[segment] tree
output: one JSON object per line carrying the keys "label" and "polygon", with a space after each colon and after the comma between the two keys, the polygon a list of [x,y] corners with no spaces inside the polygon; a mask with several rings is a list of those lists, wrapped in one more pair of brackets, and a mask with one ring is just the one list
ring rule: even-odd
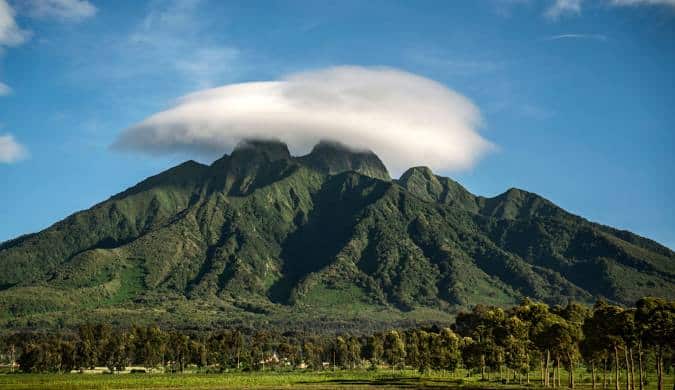
{"label": "tree", "polygon": [[134,360],[150,368],[156,367],[164,363],[164,358],[166,351],[166,337],[163,331],[155,325],[145,327],[133,327],[130,337],[131,345],[133,346]]}
{"label": "tree", "polygon": [[593,324],[590,319],[585,320],[582,330],[584,337],[580,344],[580,353],[584,361],[591,369],[592,381],[592,388],[596,389],[596,367],[607,360],[608,356],[607,346],[604,342],[604,335],[601,334],[601,329]]}
{"label": "tree", "polygon": [[43,372],[54,372],[60,370],[60,356],[59,351],[54,348],[54,344],[50,342],[31,342],[23,346],[23,350],[18,360],[21,370],[28,373]]}
{"label": "tree", "polygon": [[598,301],[594,307],[592,316],[587,319],[588,323],[585,323],[585,329],[594,328],[594,331],[589,333],[599,337],[597,341],[613,352],[613,358],[615,374],[615,389],[619,390],[619,350],[624,347],[622,325],[624,313],[624,309],[618,306],[611,305],[603,301]]}
{"label": "tree", "polygon": [[377,333],[366,338],[366,344],[363,353],[364,357],[370,361],[372,367],[377,367],[381,362],[384,351],[384,347],[383,338],[381,334]]}
{"label": "tree", "polygon": [[638,329],[635,323],[635,310],[624,310],[619,317],[619,323],[617,324],[617,329],[622,339],[624,347],[624,356],[626,371],[626,390],[634,390],[634,369],[633,348],[637,345],[638,333]]}
{"label": "tree", "polygon": [[485,380],[484,373],[482,369],[484,366],[484,356],[483,351],[480,344],[475,341],[469,337],[464,337],[462,340],[462,345],[461,352],[462,360],[465,366],[470,369],[481,369],[482,375],[482,380]]}
{"label": "tree", "polygon": [[[581,338],[580,328],[563,319],[563,320],[552,324],[547,334],[551,341],[557,360],[562,361],[567,364],[569,376],[568,386],[573,389],[575,385],[574,378],[574,364],[578,355],[578,344]],[[560,374],[558,371],[558,378]]]}
{"label": "tree", "polygon": [[117,331],[118,332],[111,333],[107,339],[102,349],[101,354],[102,359],[105,365],[111,372],[124,370],[129,362],[127,350],[128,336],[125,332]]}
{"label": "tree", "polygon": [[412,329],[405,332],[406,354],[406,363],[412,367],[419,368],[420,358],[419,341],[418,334],[416,329]]}
{"label": "tree", "polygon": [[79,326],[78,331],[78,340],[76,348],[77,350],[77,358],[80,367],[88,368],[92,368],[97,364],[98,358],[97,340],[95,333],[95,327],[90,324],[84,324]]}
{"label": "tree", "polygon": [[419,330],[417,333],[418,346],[419,356],[418,370],[420,373],[424,373],[431,369],[432,361],[432,333],[429,333],[423,330]]}
{"label": "tree", "polygon": [[658,389],[663,390],[663,357],[665,352],[672,351],[675,347],[675,301],[668,301],[664,299],[648,297],[639,300],[636,304],[636,309],[635,318],[638,324],[637,327],[641,329],[642,338],[645,344],[656,350],[656,368],[658,379]]}
{"label": "tree", "polygon": [[184,371],[189,355],[189,338],[188,336],[175,331],[169,334],[168,341],[168,349],[169,355],[175,367],[177,367],[180,372]]}
{"label": "tree", "polygon": [[236,365],[237,369],[240,369],[241,365],[242,354],[243,354],[245,340],[242,332],[236,329],[231,335],[231,349],[236,359]]}
{"label": "tree", "polygon": [[387,362],[393,369],[405,361],[405,345],[401,336],[398,331],[392,330],[385,335],[384,344],[384,358]]}
{"label": "tree", "polygon": [[529,372],[529,356],[528,352],[530,343],[528,336],[529,331],[527,323],[515,316],[513,316],[505,320],[504,326],[505,334],[502,340],[505,352],[505,362],[507,367],[520,374]]}
{"label": "tree", "polygon": [[195,340],[189,340],[189,362],[194,364],[200,367],[206,367],[208,363],[208,351],[205,343]]}
{"label": "tree", "polygon": [[453,371],[458,367],[461,357],[459,345],[460,343],[460,338],[449,328],[443,328],[438,335],[432,341],[432,353],[435,358],[434,368],[439,369],[445,369]]}
{"label": "tree", "polygon": [[561,317],[564,321],[560,323],[559,332],[557,339],[558,345],[556,349],[568,366],[568,386],[573,389],[575,385],[574,378],[574,374],[575,362],[579,359],[580,355],[579,347],[583,336],[583,332],[582,328],[586,318],[590,317],[590,311],[585,307],[574,302],[570,302],[563,308],[554,312]]}
{"label": "tree", "polygon": [[458,314],[455,324],[454,329],[457,333],[463,337],[470,337],[474,343],[470,346],[474,352],[480,352],[480,366],[482,379],[485,379],[485,367],[499,368],[503,362],[503,349],[496,341],[495,333],[503,322],[505,317],[504,309],[480,305],[476,305],[470,313],[462,312]]}
{"label": "tree", "polygon": [[362,347],[361,343],[357,337],[352,336],[347,339],[348,359],[352,365],[352,368],[355,368],[360,365],[361,361]]}
{"label": "tree", "polygon": [[74,369],[76,369],[78,365],[77,356],[77,346],[75,342],[70,340],[60,340],[59,344],[60,364],[60,369],[67,373]]}
{"label": "tree", "polygon": [[305,363],[311,368],[315,370],[322,368],[322,361],[321,356],[323,352],[321,346],[309,339],[306,339],[302,345],[302,352],[305,359]]}

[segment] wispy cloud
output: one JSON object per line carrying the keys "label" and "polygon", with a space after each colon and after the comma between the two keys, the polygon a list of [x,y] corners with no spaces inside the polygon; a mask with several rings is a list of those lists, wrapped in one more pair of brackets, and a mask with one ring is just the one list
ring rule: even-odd
{"label": "wispy cloud", "polygon": [[[211,87],[228,81],[236,70],[241,53],[238,48],[230,44],[220,35],[214,34],[213,19],[204,8],[200,0],[158,0],[150,3],[147,13],[128,31],[102,38],[109,49],[99,58],[82,61],[71,75],[75,80],[94,79],[112,83],[114,88],[125,85],[134,80],[144,78],[145,82],[170,80],[169,88],[181,90],[193,90]],[[83,41],[83,45],[88,45],[89,41]]]}
{"label": "wispy cloud", "polygon": [[293,152],[305,152],[320,139],[339,141],[353,148],[374,150],[395,174],[412,165],[424,164],[436,169],[462,169],[470,167],[494,146],[477,132],[483,121],[478,108],[467,98],[439,83],[423,77],[391,68],[368,68],[353,66],[343,66],[296,74],[276,81],[239,83],[202,91],[185,96],[173,107],[150,117],[123,132],[115,144],[116,148],[152,154],[195,153],[210,157],[221,154],[246,138],[274,138],[287,142]]}
{"label": "wispy cloud", "polygon": [[[554,0],[552,4],[545,10],[544,15],[547,19],[556,20],[563,16],[571,16],[581,14],[584,0]],[[675,8],[675,0],[604,0],[610,6],[663,6]]]}
{"label": "wispy cloud", "polygon": [[3,46],[8,47],[17,46],[22,44],[30,38],[31,32],[20,28],[17,23],[15,18],[16,12],[6,0],[0,0],[0,49],[1,51]]}
{"label": "wispy cloud", "polygon": [[626,6],[647,5],[659,5],[666,6],[675,7],[675,0],[611,0],[611,4],[618,6]]}
{"label": "wispy cloud", "polygon": [[28,157],[28,153],[25,147],[16,141],[12,134],[5,134],[0,136],[0,163],[10,164],[19,161]]}
{"label": "wispy cloud", "polygon": [[468,58],[465,56],[453,56],[441,50],[435,49],[415,49],[405,51],[405,56],[412,62],[419,66],[431,68],[441,71],[447,74],[463,76],[490,73],[496,72],[504,68],[504,63],[499,61],[479,58]]}
{"label": "wispy cloud", "polygon": [[97,8],[88,0],[24,0],[20,4],[20,12],[24,13],[30,17],[38,19],[46,19],[57,20],[65,22],[78,22],[94,16],[97,12]]}
{"label": "wispy cloud", "polygon": [[11,94],[12,92],[12,90],[8,85],[1,82],[0,83],[0,96],[6,96]]}
{"label": "wispy cloud", "polygon": [[505,17],[511,17],[513,12],[514,8],[524,6],[529,6],[532,0],[491,0],[492,6],[493,11],[498,15]]}
{"label": "wispy cloud", "polygon": [[608,36],[601,34],[595,34],[573,33],[567,33],[565,34],[561,34],[550,36],[543,39],[550,41],[559,40],[565,40],[569,39],[576,40],[591,40],[606,41]]}
{"label": "wispy cloud", "polygon": [[193,83],[195,88],[203,88],[211,86],[216,82],[226,73],[230,72],[240,53],[237,48],[211,38],[204,30],[208,28],[206,20],[200,17],[200,6],[202,2],[198,0],[176,1],[178,0],[157,2],[137,28],[131,34],[126,42],[122,43],[121,50],[142,56],[145,64],[154,71],[168,67],[177,72],[184,78]]}
{"label": "wispy cloud", "polygon": [[575,15],[581,13],[581,8],[582,0],[555,0],[553,4],[545,10],[544,16],[549,19],[556,20],[562,16],[569,15]]}
{"label": "wispy cloud", "polygon": [[[22,14],[32,18],[57,20],[63,22],[77,22],[95,15],[97,9],[88,0],[24,0],[17,3],[17,9],[15,9],[5,0],[0,0],[0,60],[6,48],[20,46],[30,39],[33,34],[32,31],[21,28],[17,23],[16,19],[17,11]],[[10,95],[12,90],[7,84],[0,82],[0,97]]]}

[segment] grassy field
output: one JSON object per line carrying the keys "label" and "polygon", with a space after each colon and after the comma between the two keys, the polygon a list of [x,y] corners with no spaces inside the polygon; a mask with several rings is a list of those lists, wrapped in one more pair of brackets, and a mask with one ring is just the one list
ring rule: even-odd
{"label": "grassy field", "polygon": [[[514,383],[505,384],[495,381],[483,382],[476,376],[468,377],[464,374],[457,372],[453,374],[437,372],[421,375],[415,371],[400,371],[392,372],[388,370],[370,371],[353,371],[332,371],[310,372],[296,371],[288,372],[265,372],[212,374],[196,373],[172,374],[133,374],[111,375],[59,374],[0,374],[0,389],[150,389],[166,389],[267,388],[348,389],[373,388],[457,388],[494,389],[539,388],[533,372],[531,385]],[[576,383],[578,389],[591,389],[590,377],[584,373],[579,372],[576,377],[582,379]],[[673,388],[673,377],[666,377],[665,389]],[[652,382],[645,388],[656,389],[655,378],[649,378]],[[566,389],[566,381],[562,380],[561,385]],[[598,389],[602,389],[601,380],[598,384]],[[625,382],[619,388],[625,389]],[[613,385],[607,387],[613,389]]]}

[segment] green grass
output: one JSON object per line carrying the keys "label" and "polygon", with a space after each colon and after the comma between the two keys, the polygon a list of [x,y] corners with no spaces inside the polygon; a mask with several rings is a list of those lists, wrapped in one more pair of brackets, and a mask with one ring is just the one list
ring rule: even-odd
{"label": "green grass", "polygon": [[145,287],[144,283],[145,273],[143,266],[139,261],[130,260],[129,264],[125,264],[123,268],[119,272],[119,286],[114,294],[107,303],[110,304],[118,304],[132,298]]}
{"label": "green grass", "polygon": [[[375,371],[370,370],[336,371],[273,371],[245,373],[240,372],[217,374],[194,373],[174,374],[130,374],[112,375],[90,374],[10,374],[0,375],[0,389],[109,389],[132,388],[159,389],[200,389],[223,388],[292,388],[325,389],[348,388],[354,389],[365,388],[459,388],[492,389],[539,388],[536,372],[531,373],[531,382],[528,386],[524,381],[520,384],[512,382],[508,385],[497,381],[482,381],[475,375],[468,377],[462,369],[454,373],[434,372],[423,375],[411,370],[391,372],[387,368]],[[577,389],[591,389],[590,376],[586,372],[578,371],[575,376],[577,380]],[[652,389],[656,387],[655,379],[652,375],[646,389]],[[665,388],[672,388],[673,377],[666,377]],[[566,373],[563,372],[561,387],[566,388]],[[601,389],[601,381],[597,386]],[[621,388],[626,387],[623,382]]]}

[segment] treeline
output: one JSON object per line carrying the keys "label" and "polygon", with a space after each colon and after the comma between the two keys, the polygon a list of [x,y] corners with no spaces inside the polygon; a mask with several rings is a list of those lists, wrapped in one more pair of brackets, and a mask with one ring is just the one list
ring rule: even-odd
{"label": "treeline", "polygon": [[626,390],[643,389],[647,372],[656,372],[658,388],[663,390],[664,372],[672,370],[675,341],[675,302],[657,298],[642,298],[630,309],[599,301],[592,308],[574,303],[553,307],[526,299],[519,305],[507,309],[478,305],[471,311],[458,314],[455,324],[450,328],[432,327],[389,331],[366,335],[319,336],[297,332],[282,333],[241,329],[231,329],[208,332],[165,330],[153,326],[116,329],[104,324],[80,326],[76,332],[59,334],[16,333],[3,338],[3,360],[18,363],[21,372],[61,372],[105,366],[112,371],[123,370],[132,364],[181,372],[189,365],[215,370],[260,370],[282,367],[313,369],[350,369],[387,366],[392,369],[414,368],[420,371],[468,369],[489,380],[529,382],[536,379],[545,387],[561,386],[561,366],[567,370],[567,385],[574,389],[574,368],[585,367],[592,375],[593,389],[601,383],[604,389],[612,382],[616,390],[624,383]]}

